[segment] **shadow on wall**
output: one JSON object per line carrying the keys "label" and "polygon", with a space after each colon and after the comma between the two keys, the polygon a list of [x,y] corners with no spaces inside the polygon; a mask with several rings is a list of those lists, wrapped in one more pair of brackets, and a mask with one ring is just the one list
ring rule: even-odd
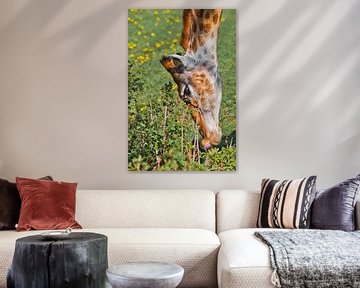
{"label": "shadow on wall", "polygon": [[[27,1],[27,2],[19,11],[0,31],[0,35],[2,36],[5,34],[11,34],[20,30],[27,29],[28,33],[32,36],[36,36],[40,32],[44,30],[47,26],[63,9],[71,0],[54,1],[40,0]],[[38,17],[34,17],[34,15],[38,15]]]}
{"label": "shadow on wall", "polygon": [[[246,10],[238,9],[239,27],[238,39],[239,63],[238,86],[240,126],[242,121],[254,123],[262,127],[266,119],[270,120],[266,126],[282,134],[295,140],[302,133],[311,130],[312,137],[321,137],[321,129],[319,135],[315,134],[316,129],[308,129],[314,125],[347,138],[351,135],[341,135],[341,130],[355,123],[359,123],[360,99],[354,95],[360,68],[360,27],[359,23],[360,15],[360,1],[333,1],[329,2],[319,1],[306,2],[302,1],[280,1],[277,10],[262,1],[252,1],[252,8],[248,0],[241,3],[246,6]],[[250,27],[241,28],[241,22],[248,17],[256,15],[256,11],[261,8],[273,10],[267,18]],[[326,127],[328,117],[327,113],[337,118],[328,120],[339,123],[333,127]],[[355,129],[347,132],[355,136],[360,130],[360,126]]]}
{"label": "shadow on wall", "polygon": [[[78,44],[74,49],[73,56],[77,56],[90,51],[106,34],[120,19],[125,20],[127,17],[127,9],[124,9],[124,4],[120,1],[116,0],[100,8],[79,20],[79,21],[63,29],[47,39],[54,48],[69,38],[75,39]],[[125,47],[126,43],[124,43]]]}
{"label": "shadow on wall", "polygon": [[[86,15],[70,24],[65,23],[62,28],[43,40],[48,49],[56,49],[66,41],[73,40],[76,44],[69,56],[76,57],[85,55],[95,47],[112,27],[121,19],[125,20],[127,14],[127,10],[124,6],[124,2],[116,0],[100,6],[92,11],[86,13],[82,10],[80,15]],[[74,2],[67,0],[56,1],[38,0],[34,0],[28,2],[0,31],[0,35],[8,34],[13,35],[19,30],[21,35],[27,30],[27,35],[34,38],[39,37],[39,34],[46,29],[57,16],[62,13],[65,8]],[[73,17],[76,18],[76,13]],[[39,17],[34,17],[35,14]],[[98,3],[102,3],[100,0]]]}

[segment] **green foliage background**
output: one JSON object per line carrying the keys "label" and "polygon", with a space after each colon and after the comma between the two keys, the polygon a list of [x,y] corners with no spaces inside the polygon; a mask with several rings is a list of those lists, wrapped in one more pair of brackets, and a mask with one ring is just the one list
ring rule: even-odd
{"label": "green foliage background", "polygon": [[218,49],[219,67],[223,83],[223,95],[220,113],[220,124],[223,134],[222,143],[217,147],[204,151],[199,148],[201,137],[187,107],[179,98],[176,85],[172,80],[171,76],[162,66],[159,61],[161,56],[183,51],[179,43],[182,27],[182,10],[152,10],[130,9],[128,13],[128,163],[128,170],[143,171],[153,170],[162,171],[236,171],[236,10],[230,9],[223,10],[218,42]]}

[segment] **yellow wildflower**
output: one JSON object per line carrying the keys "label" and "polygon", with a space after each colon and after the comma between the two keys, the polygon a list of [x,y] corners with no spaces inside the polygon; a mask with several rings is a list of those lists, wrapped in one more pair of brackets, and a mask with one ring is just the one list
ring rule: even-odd
{"label": "yellow wildflower", "polygon": [[137,48],[136,47],[137,45],[135,43],[129,42],[128,44],[128,48],[131,49]]}
{"label": "yellow wildflower", "polygon": [[137,57],[137,61],[143,63],[144,63],[145,59],[146,58],[142,55],[140,55]]}
{"label": "yellow wildflower", "polygon": [[150,35],[152,36],[150,37],[154,37],[155,35],[155,33],[153,31]]}

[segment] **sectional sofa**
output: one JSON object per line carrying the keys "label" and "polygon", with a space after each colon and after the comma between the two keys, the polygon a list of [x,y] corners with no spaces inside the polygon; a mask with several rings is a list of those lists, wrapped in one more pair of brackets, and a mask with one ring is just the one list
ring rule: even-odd
{"label": "sectional sofa", "polygon": [[[271,272],[268,247],[253,236],[255,229],[260,193],[255,191],[227,190],[216,193],[206,190],[77,190],[77,197],[76,218],[83,227],[83,231],[97,232],[108,236],[108,255],[109,265],[117,263],[135,261],[162,261],[175,263],[184,267],[185,271],[184,277],[180,287],[218,287],[222,288],[251,287],[273,287],[270,280]],[[41,233],[42,231],[17,232],[13,231],[0,231],[0,288],[6,287],[6,277],[7,269],[11,265],[16,239],[22,237]],[[357,223],[360,223],[360,205],[357,205],[358,213]]]}

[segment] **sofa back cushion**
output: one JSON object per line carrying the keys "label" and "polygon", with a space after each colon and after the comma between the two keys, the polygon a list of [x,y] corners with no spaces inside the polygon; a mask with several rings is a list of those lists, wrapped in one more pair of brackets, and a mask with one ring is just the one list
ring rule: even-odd
{"label": "sofa back cushion", "polygon": [[214,192],[207,190],[77,190],[76,218],[84,228],[195,228],[204,229],[215,231],[215,196]]}
{"label": "sofa back cushion", "polygon": [[256,227],[257,217],[260,198],[260,191],[234,190],[223,190],[218,192],[216,196],[217,206],[217,233],[224,231],[235,229],[244,228],[252,228]]}
{"label": "sofa back cushion", "polygon": [[[261,196],[260,191],[236,190],[222,190],[216,194],[216,202],[217,212],[216,210],[217,233],[233,229],[250,228],[254,228],[256,227],[260,197]],[[360,231],[360,196],[355,207],[355,229]]]}

